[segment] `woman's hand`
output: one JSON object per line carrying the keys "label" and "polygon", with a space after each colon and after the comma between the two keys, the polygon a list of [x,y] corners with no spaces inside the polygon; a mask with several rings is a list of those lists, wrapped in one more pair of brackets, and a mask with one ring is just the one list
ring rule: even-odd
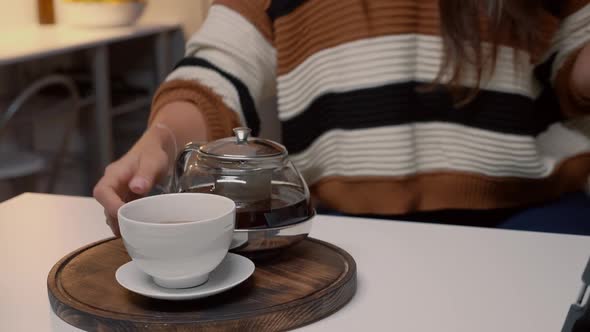
{"label": "woman's hand", "polygon": [[117,211],[123,204],[136,198],[146,195],[152,188],[166,173],[174,157],[175,145],[169,129],[153,126],[148,129],[127,154],[107,167],[103,176],[94,188],[93,195],[104,208],[108,224],[116,236],[120,236],[117,218]]}
{"label": "woman's hand", "polygon": [[164,105],[156,114],[152,120],[152,124],[127,154],[117,161],[108,166],[103,177],[94,188],[94,196],[105,209],[107,222],[116,236],[120,236],[117,218],[118,209],[125,203],[139,197],[146,195],[152,188],[166,173],[176,158],[178,148],[189,142],[201,142],[207,140],[207,127],[203,115],[193,103],[178,101]]}

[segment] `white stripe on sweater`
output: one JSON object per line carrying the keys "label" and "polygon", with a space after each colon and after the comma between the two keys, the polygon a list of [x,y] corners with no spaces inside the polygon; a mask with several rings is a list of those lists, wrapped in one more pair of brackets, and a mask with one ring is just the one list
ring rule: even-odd
{"label": "white stripe on sweater", "polygon": [[559,29],[556,33],[553,40],[553,45],[547,55],[549,56],[556,52],[558,52],[552,67],[552,79],[555,79],[556,75],[570,55],[579,48],[590,42],[590,4],[589,3],[562,21]]}
{"label": "white stripe on sweater", "polygon": [[[345,92],[389,84],[415,81],[428,83],[434,80],[440,68],[442,55],[441,37],[410,34],[377,37],[350,42],[326,49],[312,55],[290,72],[278,77],[278,90],[279,116],[281,120],[288,120],[302,113],[317,97],[330,92]],[[533,75],[529,57],[525,52],[518,52],[519,67],[516,71],[514,67],[514,52],[512,48],[500,47],[495,73],[489,79],[482,82],[482,88],[493,91],[513,93],[535,98],[539,94],[540,89]],[[472,79],[465,79],[465,86],[473,87],[476,82]]]}
{"label": "white stripe on sweater", "polygon": [[542,178],[549,176],[558,162],[577,154],[590,151],[590,142],[582,135],[559,125],[555,125],[538,137],[501,134],[479,129],[470,128],[462,125],[436,122],[437,123],[423,123],[355,130],[332,130],[319,137],[309,148],[290,157],[309,183],[313,183],[326,176],[400,176],[437,171],[461,171],[499,177]]}
{"label": "white stripe on sweater", "polygon": [[[233,10],[221,5],[215,5],[210,8],[209,13],[200,30],[188,41],[186,57],[199,57],[205,59],[219,68],[235,77],[247,86],[257,108],[260,106],[261,101],[275,94],[276,51],[252,23]],[[198,75],[191,76],[189,67],[180,67],[171,76],[191,77],[209,86],[205,78]],[[217,91],[220,95],[226,97],[236,95],[235,91],[228,90],[224,92]],[[215,83],[219,89],[227,88],[227,84]]]}

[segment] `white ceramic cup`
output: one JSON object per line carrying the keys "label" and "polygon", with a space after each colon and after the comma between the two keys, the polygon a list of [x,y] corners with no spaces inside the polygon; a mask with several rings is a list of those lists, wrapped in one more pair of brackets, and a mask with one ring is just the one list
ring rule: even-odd
{"label": "white ceramic cup", "polygon": [[210,273],[219,265],[226,255],[230,246],[235,225],[235,204],[233,200],[219,195],[196,193],[184,193],[180,194],[169,194],[147,197],[130,202],[121,207],[118,212],[118,217],[122,238],[127,251],[133,260],[142,271],[151,276],[157,285],[168,288],[185,288],[194,287],[206,282]]}

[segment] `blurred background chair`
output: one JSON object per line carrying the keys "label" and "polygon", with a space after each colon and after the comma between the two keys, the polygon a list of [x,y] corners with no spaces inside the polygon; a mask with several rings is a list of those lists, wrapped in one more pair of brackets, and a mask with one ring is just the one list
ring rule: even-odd
{"label": "blurred background chair", "polygon": [[[0,181],[6,181],[10,183],[14,194],[30,191],[53,193],[66,154],[70,139],[77,125],[80,111],[80,95],[74,81],[67,76],[59,75],[50,75],[34,82],[19,94],[0,115],[0,144],[4,143],[0,155]],[[30,122],[33,116],[42,116],[43,110],[36,110],[35,114],[24,115],[19,119],[20,115],[32,101],[39,97],[43,90],[58,88],[66,93],[66,97],[59,99],[59,111],[68,114],[64,118],[66,122],[63,132],[56,132],[55,135],[61,135],[60,144],[51,156],[47,156],[40,152],[33,149],[33,131]],[[9,131],[9,124],[11,120],[17,123]],[[8,132],[14,132],[13,136]],[[41,175],[46,175],[45,179]]]}

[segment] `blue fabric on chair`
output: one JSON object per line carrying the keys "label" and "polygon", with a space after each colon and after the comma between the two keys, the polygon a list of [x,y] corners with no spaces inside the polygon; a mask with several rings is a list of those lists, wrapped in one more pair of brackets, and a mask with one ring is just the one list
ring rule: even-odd
{"label": "blue fabric on chair", "polygon": [[529,208],[516,213],[497,225],[497,228],[519,230],[559,233],[583,235],[590,235],[590,199],[586,193],[582,192],[577,192],[564,195],[556,201],[540,206]]}

